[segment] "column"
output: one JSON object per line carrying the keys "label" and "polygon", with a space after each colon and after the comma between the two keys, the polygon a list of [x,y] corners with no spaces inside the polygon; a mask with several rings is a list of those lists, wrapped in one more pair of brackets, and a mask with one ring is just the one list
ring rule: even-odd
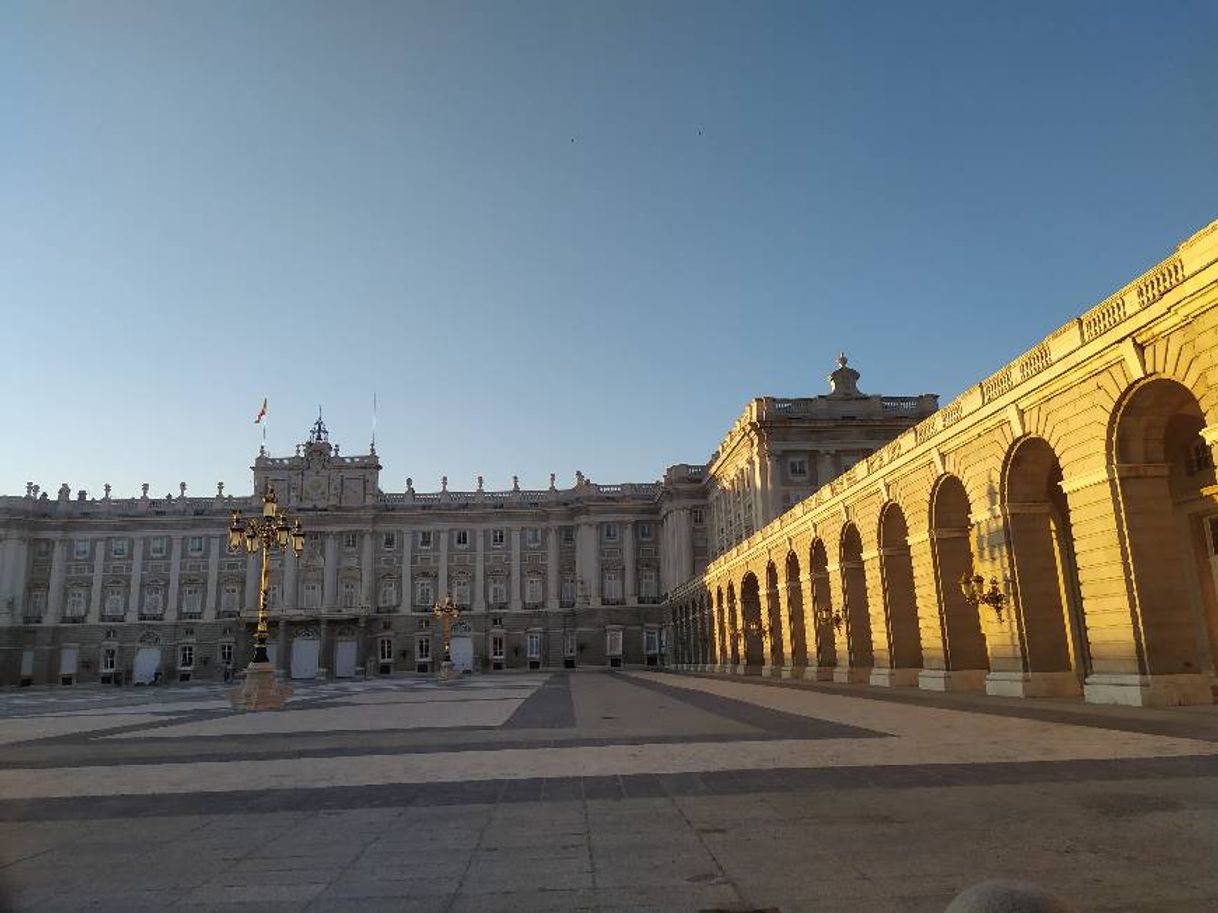
{"label": "column", "polygon": [[94,556],[87,623],[92,624],[98,623],[100,619],[100,612],[103,594],[103,573],[105,546],[105,539],[98,539],[91,542]]}
{"label": "column", "polygon": [[546,527],[547,542],[547,557],[546,608],[550,610],[557,610],[560,606],[559,545],[559,529],[555,526]]}
{"label": "column", "polygon": [[260,599],[260,571],[261,551],[247,555],[246,572],[244,590],[244,605],[247,610],[257,611]]}
{"label": "column", "polygon": [[692,526],[692,514],[690,508],[682,508],[679,513],[679,545],[675,563],[678,570],[677,586],[694,577],[694,569]]}
{"label": "column", "polygon": [[635,521],[628,521],[623,523],[622,540],[624,563],[624,601],[626,605],[635,605],[638,601],[635,537]]}
{"label": "column", "polygon": [[204,609],[204,620],[215,620],[219,598],[219,585],[218,580],[220,553],[223,544],[219,537],[213,536],[207,538],[209,556],[206,597]]}
{"label": "column", "polygon": [[66,538],[57,538],[52,542],[51,557],[51,565],[46,620],[56,622],[61,619],[64,594],[65,567],[67,542]]}
{"label": "column", "polygon": [[402,530],[403,544],[402,553],[401,588],[399,608],[406,613],[411,610],[413,596],[412,567],[412,551],[414,531],[410,529]]}
{"label": "column", "polygon": [[437,582],[437,598],[441,599],[448,594],[448,555],[450,532],[447,527],[436,532],[439,542],[439,574]]}
{"label": "column", "polygon": [[510,569],[509,591],[510,609],[514,611],[522,610],[521,586],[522,582],[521,551],[521,531],[519,527],[511,528],[510,535],[511,562]]}
{"label": "column", "polygon": [[142,560],[144,539],[136,537],[133,542],[129,595],[125,621],[134,621],[138,619],[139,602],[142,572]]}
{"label": "column", "polygon": [[586,599],[590,603],[591,593],[591,588],[588,541],[592,533],[587,522],[578,522],[575,529],[576,543],[575,551],[577,595],[576,606],[583,606]]}
{"label": "column", "polygon": [[178,615],[180,579],[182,548],[182,535],[173,535],[171,540],[170,571],[167,598],[165,606],[165,620],[170,621],[176,620]]}
{"label": "column", "polygon": [[285,609],[294,609],[299,605],[298,584],[299,561],[294,550],[290,547],[284,551],[283,566],[282,602]]}
{"label": "column", "polygon": [[916,684],[916,679],[912,678],[909,670],[897,670],[893,668],[892,645],[892,634],[889,628],[887,605],[888,598],[881,572],[881,558],[878,550],[862,551],[863,571],[867,593],[868,608],[872,642],[873,668],[870,678],[870,684],[883,686]]}
{"label": "column", "polygon": [[475,611],[486,611],[485,584],[485,529],[477,528],[473,532],[476,538],[474,588],[472,599],[472,606]]}
{"label": "column", "polygon": [[833,479],[836,475],[834,452],[821,450],[815,454],[817,471],[817,487],[823,486]]}
{"label": "column", "polygon": [[324,544],[323,591],[322,607],[324,611],[333,610],[337,605],[338,539],[336,533],[326,533]]}
{"label": "column", "polygon": [[[930,690],[946,690],[948,681],[945,643],[939,596],[934,565],[934,557],[929,531],[924,528],[916,531],[911,529],[907,538],[913,572],[915,599],[917,607],[922,655],[922,669],[918,678],[919,687]],[[954,580],[951,585],[958,585]]]}
{"label": "column", "polygon": [[583,583],[590,606],[601,606],[600,554],[599,556],[598,525],[584,520],[577,527],[577,575]]}
{"label": "column", "polygon": [[365,531],[363,535],[361,563],[361,576],[362,606],[374,609],[378,602],[378,595],[375,591],[376,575],[373,535],[373,531]]}

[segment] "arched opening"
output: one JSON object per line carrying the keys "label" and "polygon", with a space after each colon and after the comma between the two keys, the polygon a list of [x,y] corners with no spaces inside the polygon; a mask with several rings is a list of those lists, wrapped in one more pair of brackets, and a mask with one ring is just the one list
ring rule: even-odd
{"label": "arched opening", "polygon": [[1112,461],[1122,516],[1133,601],[1136,607],[1135,637],[1139,637],[1145,675],[1212,674],[1218,616],[1215,595],[1215,557],[1218,522],[1214,500],[1202,491],[1216,484],[1211,450],[1199,434],[1206,423],[1199,404],[1189,389],[1176,381],[1159,378],[1137,386],[1116,412],[1112,440]]}
{"label": "arched opening", "polygon": [[780,668],[785,665],[786,659],[784,652],[783,621],[778,588],[778,573],[775,565],[772,561],[767,564],[766,573],[766,592],[767,626],[769,631],[770,653],[770,663],[773,668]]}
{"label": "arched opening", "polygon": [[732,665],[737,666],[741,664],[740,635],[737,612],[737,607],[734,587],[732,583],[728,583],[726,601],[726,614],[728,625],[728,644]]}
{"label": "arched opening", "polygon": [[922,665],[922,652],[911,555],[908,543],[908,528],[903,511],[896,503],[889,503],[882,512],[879,533],[880,563],[884,609],[890,641],[889,646],[892,668],[897,669],[919,669]]}
{"label": "arched opening", "polygon": [[764,660],[763,627],[759,582],[754,573],[747,573],[741,583],[741,603],[744,649],[744,660],[747,672],[759,672]]}
{"label": "arched opening", "polygon": [[842,531],[840,559],[843,589],[844,619],[850,668],[861,669],[874,666],[871,629],[865,576],[863,564],[861,535],[853,524],[848,524]]}
{"label": "arched opening", "polygon": [[788,617],[793,667],[804,668],[808,663],[805,620],[801,589],[800,566],[797,555],[793,551],[788,553],[786,560],[786,578]]}
{"label": "arched opening", "polygon": [[1061,487],[1062,469],[1052,446],[1041,437],[1027,437],[1015,443],[1004,466],[1003,499],[1026,668],[1029,673],[1073,673],[1080,683],[1090,669],[1068,503]]}
{"label": "arched opening", "polygon": [[817,665],[823,669],[830,669],[836,665],[835,626],[833,622],[833,610],[829,582],[827,552],[823,542],[817,538],[811,545],[809,563]]}
{"label": "arched opening", "polygon": [[971,508],[964,486],[958,478],[948,475],[941,479],[932,493],[931,512],[931,533],[935,575],[944,641],[946,669],[953,671],[989,669],[988,655],[977,609],[966,601],[959,585],[961,577],[972,574],[973,562],[969,539],[971,528]]}

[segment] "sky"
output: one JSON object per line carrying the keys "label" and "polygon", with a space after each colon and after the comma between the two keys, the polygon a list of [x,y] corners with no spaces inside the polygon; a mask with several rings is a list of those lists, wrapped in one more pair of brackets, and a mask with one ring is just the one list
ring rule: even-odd
{"label": "sky", "polygon": [[23,494],[26,482],[125,497],[150,493],[248,492],[261,432],[252,419],[268,398],[267,448],[283,456],[304,438],[319,409],[344,455],[367,452],[375,392],[382,489],[472,488],[479,473],[490,488],[572,483],[576,469],[600,483],[656,480],[671,463],[705,461],[752,397],[820,395],[839,349],[848,353],[865,393],[957,395],[1155,263],[1218,214],[1218,6],[1212,2],[589,2],[69,2],[3,0],[0,24],[0,494]]}

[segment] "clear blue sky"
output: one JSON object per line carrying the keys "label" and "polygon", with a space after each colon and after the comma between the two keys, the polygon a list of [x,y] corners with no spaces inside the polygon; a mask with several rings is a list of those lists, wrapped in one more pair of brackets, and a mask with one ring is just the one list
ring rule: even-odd
{"label": "clear blue sky", "polygon": [[22,493],[26,480],[130,496],[147,480],[153,491],[247,491],[259,434],[251,420],[264,395],[270,397],[269,447],[281,455],[305,435],[320,403],[344,453],[367,448],[373,390],[378,392],[382,487],[470,487],[479,472],[490,486],[544,486],[551,470],[569,485],[576,468],[601,482],[654,480],[670,462],[705,460],[750,397],[822,393],[835,353],[847,350],[867,392],[957,394],[1162,257],[1218,213],[1218,6],[1211,2],[662,3],[658,2],[5,2],[0,10],[0,430],[0,493]]}

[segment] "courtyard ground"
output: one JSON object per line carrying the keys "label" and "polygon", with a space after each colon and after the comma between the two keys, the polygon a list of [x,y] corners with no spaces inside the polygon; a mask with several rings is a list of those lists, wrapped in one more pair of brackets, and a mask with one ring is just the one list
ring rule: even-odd
{"label": "courtyard ground", "polygon": [[232,714],[220,686],[10,690],[0,693],[0,907],[20,911],[460,911],[941,911],[964,886],[997,876],[1031,880],[1094,912],[1218,910],[1218,707],[1141,710],[834,685],[798,685],[646,672],[481,675],[447,685],[407,678],[302,686],[282,712]]}

